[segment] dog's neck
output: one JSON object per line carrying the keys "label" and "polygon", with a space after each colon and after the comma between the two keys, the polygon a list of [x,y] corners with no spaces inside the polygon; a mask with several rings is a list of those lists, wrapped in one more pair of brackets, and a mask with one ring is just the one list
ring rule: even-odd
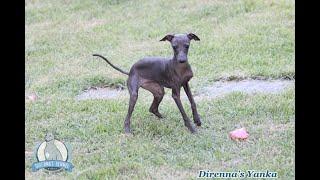
{"label": "dog's neck", "polygon": [[172,57],[169,61],[171,62],[169,62],[171,67],[175,69],[178,69],[176,68],[180,69],[189,68],[190,66],[188,62],[188,61],[184,63],[181,63],[177,61],[178,60],[174,58],[176,57]]}
{"label": "dog's neck", "polygon": [[187,73],[188,74],[191,72],[192,73],[191,67],[189,63],[187,62],[183,63],[179,63],[176,59],[172,58],[169,61],[167,68],[168,68],[169,72],[175,72],[181,76],[182,76],[182,75]]}

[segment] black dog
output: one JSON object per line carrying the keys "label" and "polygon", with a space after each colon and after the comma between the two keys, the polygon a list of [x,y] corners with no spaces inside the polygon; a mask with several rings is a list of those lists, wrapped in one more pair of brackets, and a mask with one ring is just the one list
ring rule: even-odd
{"label": "black dog", "polygon": [[110,63],[105,57],[95,54],[92,56],[98,56],[102,58],[115,69],[129,76],[127,82],[128,89],[130,94],[130,99],[128,112],[124,124],[125,133],[131,133],[130,124],[131,116],[138,97],[138,89],[141,87],[153,93],[154,99],[149,110],[158,117],[162,119],[162,115],[158,112],[158,107],[164,96],[164,87],[172,89],[172,96],[180,111],[183,117],[185,126],[194,134],[195,130],[185,112],[180,99],[180,89],[183,87],[191,104],[194,122],[196,125],[201,126],[201,122],[197,110],[188,82],[193,77],[193,73],[187,60],[187,56],[190,43],[192,39],[197,41],[201,40],[194,34],[190,33],[188,34],[176,34],[174,35],[170,34],[161,39],[160,41],[169,41],[172,46],[174,54],[173,58],[151,57],[143,58],[134,64],[131,68],[129,73],[124,71]]}

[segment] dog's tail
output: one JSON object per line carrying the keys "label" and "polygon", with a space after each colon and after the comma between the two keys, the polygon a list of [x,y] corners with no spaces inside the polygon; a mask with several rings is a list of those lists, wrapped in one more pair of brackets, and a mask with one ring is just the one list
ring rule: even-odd
{"label": "dog's tail", "polygon": [[115,66],[111,63],[104,57],[101,55],[97,54],[93,54],[93,56],[97,56],[103,59],[110,65],[115,69],[124,74],[129,75],[129,73],[124,71],[119,68]]}

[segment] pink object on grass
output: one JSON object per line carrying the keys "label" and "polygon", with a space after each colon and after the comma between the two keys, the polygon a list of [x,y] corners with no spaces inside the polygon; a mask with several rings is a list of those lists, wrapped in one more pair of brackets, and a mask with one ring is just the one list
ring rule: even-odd
{"label": "pink object on grass", "polygon": [[28,98],[28,99],[32,101],[36,101],[38,98],[38,96],[37,95],[33,93],[34,94],[29,95]]}
{"label": "pink object on grass", "polygon": [[237,129],[235,130],[230,132],[229,135],[232,140],[238,140],[236,139],[240,140],[244,140],[247,139],[249,135],[245,128],[239,128],[241,129]]}

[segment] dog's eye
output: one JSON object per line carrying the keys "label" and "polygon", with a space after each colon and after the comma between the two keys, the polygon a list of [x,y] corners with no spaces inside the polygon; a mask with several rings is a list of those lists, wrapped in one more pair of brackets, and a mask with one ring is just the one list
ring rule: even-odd
{"label": "dog's eye", "polygon": [[174,47],[173,45],[173,49],[177,49],[177,48],[176,44]]}
{"label": "dog's eye", "polygon": [[185,45],[185,48],[189,48],[189,45]]}

